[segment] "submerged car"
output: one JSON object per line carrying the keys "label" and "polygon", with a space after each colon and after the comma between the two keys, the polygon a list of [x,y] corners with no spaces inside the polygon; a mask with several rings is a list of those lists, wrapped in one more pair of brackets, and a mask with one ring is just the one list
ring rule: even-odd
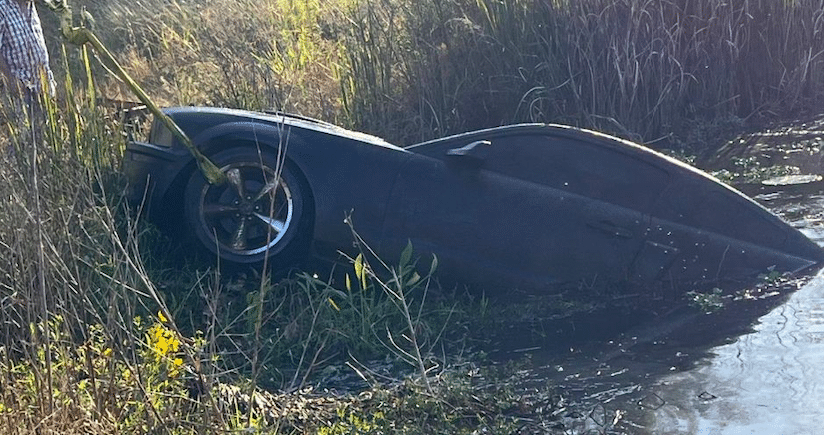
{"label": "submerged car", "polygon": [[615,283],[639,284],[706,281],[753,276],[769,271],[798,272],[824,261],[824,250],[746,196],[694,168],[636,144],[592,131],[558,125],[522,124],[471,132],[402,148],[375,137],[299,116],[212,108],[185,107],[164,110],[226,175],[227,183],[209,185],[182,144],[159,121],[153,124],[147,141],[129,143],[124,163],[133,202],[144,204],[150,220],[176,222],[187,240],[223,263],[286,265],[308,256],[337,259],[340,251],[353,253],[353,234],[345,219],[351,215],[357,232],[383,260],[394,262],[410,241],[418,254],[435,254],[439,261],[439,274],[470,284],[541,289],[560,283],[610,284]]}

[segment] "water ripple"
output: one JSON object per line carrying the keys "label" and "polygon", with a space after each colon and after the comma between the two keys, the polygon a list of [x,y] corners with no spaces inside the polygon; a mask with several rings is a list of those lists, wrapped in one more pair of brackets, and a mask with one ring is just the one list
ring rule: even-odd
{"label": "water ripple", "polygon": [[654,422],[651,433],[694,434],[808,434],[819,433],[824,415],[824,363],[824,278],[820,275],[791,296],[787,302],[761,318],[751,334],[743,335],[733,342],[713,349],[714,356],[707,363],[685,372],[664,377],[656,386],[656,393],[668,403],[654,412]]}

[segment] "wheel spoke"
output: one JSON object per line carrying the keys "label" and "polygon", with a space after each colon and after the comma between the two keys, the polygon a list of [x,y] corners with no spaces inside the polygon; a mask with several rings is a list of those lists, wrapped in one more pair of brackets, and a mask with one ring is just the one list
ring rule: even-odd
{"label": "wheel spoke", "polygon": [[238,207],[234,205],[229,205],[210,203],[212,204],[204,204],[202,208],[203,215],[219,215],[235,213],[239,211]]}
{"label": "wheel spoke", "polygon": [[226,172],[227,179],[232,186],[234,186],[236,192],[239,198],[245,198],[246,193],[243,181],[241,176],[240,169],[234,168]]}
{"label": "wheel spoke", "polygon": [[275,235],[281,233],[284,229],[286,224],[284,221],[273,218],[263,215],[259,213],[254,213],[255,216],[275,231]]}
{"label": "wheel spoke", "polygon": [[274,177],[274,179],[268,182],[253,199],[253,203],[259,200],[265,195],[269,193],[279,185],[280,181],[279,177]]}
{"label": "wheel spoke", "polygon": [[242,250],[246,249],[246,234],[247,230],[246,225],[246,219],[239,219],[238,226],[233,236],[231,245],[233,249],[238,250]]}

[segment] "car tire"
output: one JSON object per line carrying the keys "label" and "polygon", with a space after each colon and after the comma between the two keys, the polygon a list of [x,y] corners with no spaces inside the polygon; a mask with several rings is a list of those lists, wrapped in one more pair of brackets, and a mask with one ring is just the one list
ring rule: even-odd
{"label": "car tire", "polygon": [[219,185],[209,184],[200,171],[194,171],[187,183],[184,193],[183,209],[186,226],[195,242],[209,255],[231,265],[251,265],[263,263],[267,258],[271,266],[284,267],[300,260],[305,253],[308,242],[308,225],[306,211],[308,189],[304,187],[288,163],[278,161],[273,154],[247,147],[235,147],[214,154],[211,159],[227,176],[227,181]]}

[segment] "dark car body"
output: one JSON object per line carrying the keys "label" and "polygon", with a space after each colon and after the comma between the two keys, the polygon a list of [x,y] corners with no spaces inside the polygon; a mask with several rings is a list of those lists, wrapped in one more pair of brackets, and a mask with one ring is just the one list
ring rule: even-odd
{"label": "dark car body", "polygon": [[[271,243],[262,255],[223,257],[219,242],[212,251],[228,261],[253,263],[269,255],[273,258],[308,254],[330,258],[353,249],[353,236],[344,219],[351,213],[357,233],[384,259],[393,263],[410,240],[418,254],[437,254],[440,273],[467,283],[540,289],[562,282],[578,282],[593,285],[615,283],[689,282],[751,276],[771,270],[796,272],[824,261],[823,249],[749,198],[696,169],[641,146],[603,134],[560,125],[524,124],[471,132],[401,148],[381,139],[297,116],[221,109],[186,107],[165,111],[205,154],[230,163],[260,155],[276,156],[289,173],[291,213],[267,227],[270,232],[293,231],[279,243],[302,246],[287,251]],[[197,208],[196,194],[208,191],[189,153],[165,128],[155,125],[147,142],[133,142],[127,148],[124,165],[134,202],[146,201],[151,219],[182,219],[185,227],[202,227],[200,242],[208,246],[213,225],[226,225],[226,246],[247,248],[246,225],[233,234],[231,218],[221,216],[221,220],[197,219],[197,212],[181,213],[182,207]],[[255,213],[248,222],[275,222]],[[235,158],[229,150],[247,150]]]}

